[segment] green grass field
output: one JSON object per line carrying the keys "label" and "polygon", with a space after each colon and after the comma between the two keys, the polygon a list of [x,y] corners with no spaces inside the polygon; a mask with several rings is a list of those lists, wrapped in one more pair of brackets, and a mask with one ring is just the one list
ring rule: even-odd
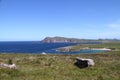
{"label": "green grass field", "polygon": [[[112,52],[107,52],[91,54],[85,54],[67,55],[49,55],[31,54],[0,54],[0,62],[8,63],[8,60],[11,59],[17,65],[17,69],[15,70],[10,69],[6,69],[0,68],[0,80],[120,80],[120,51],[110,51]],[[87,68],[81,69],[75,66],[74,64],[76,57],[89,58],[93,59],[95,62],[95,66]],[[108,44],[102,44],[101,47],[109,47],[120,48],[120,43],[116,44],[112,43]],[[94,46],[92,45],[86,45],[89,46]],[[99,45],[93,45],[96,46],[101,46]]]}
{"label": "green grass field", "polygon": [[115,43],[110,43],[98,44],[91,44],[93,45],[89,44],[82,44],[75,46],[71,47],[74,49],[78,49],[79,50],[81,48],[87,47],[92,48],[112,48],[118,50],[120,50],[120,42],[115,42],[117,43],[113,42]]}

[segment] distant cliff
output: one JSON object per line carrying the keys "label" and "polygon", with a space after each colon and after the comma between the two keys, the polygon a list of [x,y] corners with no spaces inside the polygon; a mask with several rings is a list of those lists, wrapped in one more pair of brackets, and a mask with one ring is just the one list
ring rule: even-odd
{"label": "distant cliff", "polygon": [[41,42],[50,43],[75,43],[88,42],[94,43],[95,42],[102,42],[98,40],[82,39],[72,38],[58,37],[46,37],[46,38],[41,41]]}
{"label": "distant cliff", "polygon": [[44,42],[50,43],[51,42],[56,43],[69,42],[78,42],[80,40],[78,39],[69,38],[61,37],[47,37],[43,40],[41,41]]}

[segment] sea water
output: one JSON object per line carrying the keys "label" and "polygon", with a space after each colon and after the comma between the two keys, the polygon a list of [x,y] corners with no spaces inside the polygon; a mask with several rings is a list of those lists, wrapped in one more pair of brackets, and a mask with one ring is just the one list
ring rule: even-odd
{"label": "sea water", "polygon": [[[20,42],[16,41],[18,42],[0,42],[0,53],[26,53],[37,54],[41,54],[43,52],[53,54],[74,54],[85,53],[83,54],[88,53],[94,53],[99,52],[103,52],[105,51],[99,50],[83,50],[71,52],[57,52],[56,49],[57,48],[68,46],[75,45],[78,43],[44,43],[37,41],[24,41]],[[88,43],[83,43],[86,44]],[[82,42],[81,44],[83,44]]]}

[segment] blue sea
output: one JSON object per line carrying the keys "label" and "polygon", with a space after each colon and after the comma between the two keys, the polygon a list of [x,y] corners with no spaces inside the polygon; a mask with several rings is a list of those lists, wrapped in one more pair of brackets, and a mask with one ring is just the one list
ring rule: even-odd
{"label": "blue sea", "polygon": [[[37,54],[41,54],[43,52],[51,54],[78,54],[93,53],[99,52],[103,52],[105,51],[97,50],[84,50],[73,52],[57,52],[56,49],[57,48],[68,46],[75,45],[78,43],[42,43],[38,41],[23,41],[21,42],[0,42],[0,53],[22,53]],[[83,44],[88,44],[86,43],[80,43]],[[95,44],[94,42],[93,44]]]}

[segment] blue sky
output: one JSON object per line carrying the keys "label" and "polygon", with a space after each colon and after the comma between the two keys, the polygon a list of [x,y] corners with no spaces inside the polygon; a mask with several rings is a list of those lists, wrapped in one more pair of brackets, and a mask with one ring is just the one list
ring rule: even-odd
{"label": "blue sky", "polygon": [[104,38],[102,39],[111,38],[115,38],[120,39],[120,0],[0,0],[0,41],[38,41],[48,36],[51,37],[57,36],[68,37],[78,38],[87,39],[95,39]]}

